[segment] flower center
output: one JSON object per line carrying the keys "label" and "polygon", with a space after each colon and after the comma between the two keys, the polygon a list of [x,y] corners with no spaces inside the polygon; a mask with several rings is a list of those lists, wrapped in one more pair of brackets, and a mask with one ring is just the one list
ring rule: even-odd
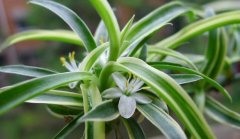
{"label": "flower center", "polygon": [[131,94],[131,92],[127,91],[125,93],[126,96],[130,96]]}

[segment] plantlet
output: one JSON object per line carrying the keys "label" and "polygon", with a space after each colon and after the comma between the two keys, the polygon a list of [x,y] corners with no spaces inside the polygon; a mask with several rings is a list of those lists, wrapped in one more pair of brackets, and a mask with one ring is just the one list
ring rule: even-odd
{"label": "plantlet", "polygon": [[[20,33],[12,36],[5,41],[0,48],[2,50],[13,44],[23,41],[30,40],[49,40],[70,43],[86,48],[87,56],[78,64],[74,59],[75,52],[69,53],[69,62],[65,58],[61,58],[62,63],[70,71],[62,73],[48,69],[20,65],[0,66],[0,72],[16,74],[33,77],[35,78],[14,85],[1,88],[0,95],[0,116],[19,105],[25,102],[32,103],[47,104],[50,111],[59,116],[71,116],[75,118],[63,128],[54,138],[64,138],[80,124],[85,124],[84,138],[89,139],[102,139],[106,138],[106,124],[113,124],[113,121],[119,121],[123,123],[131,139],[144,139],[145,137],[143,129],[137,119],[140,115],[149,121],[159,129],[167,138],[174,139],[196,138],[197,139],[213,139],[215,136],[204,118],[203,113],[205,113],[218,122],[227,124],[237,128],[240,128],[240,115],[232,111],[213,98],[209,93],[214,89],[221,93],[231,102],[231,97],[221,84],[217,82],[216,78],[226,70],[225,65],[229,65],[239,60],[239,55],[227,55],[228,52],[235,52],[231,50],[227,50],[228,40],[232,39],[225,34],[227,33],[231,34],[230,30],[223,27],[232,24],[236,24],[240,23],[240,11],[235,11],[223,13],[216,15],[210,10],[195,10],[178,2],[173,2],[165,5],[155,10],[139,21],[134,22],[134,17],[120,30],[117,20],[109,4],[106,0],[89,0],[102,19],[94,36],[92,34],[85,23],[72,11],[66,7],[56,2],[48,0],[30,0],[28,3],[38,5],[51,11],[60,17],[68,24],[72,31],[64,30],[36,30]],[[155,44],[147,44],[148,40],[160,29],[176,18],[183,15],[192,18],[193,22],[171,36],[168,37]],[[206,49],[206,53],[199,56],[199,59],[191,59],[185,54],[176,51],[175,49],[196,36],[202,36],[203,32],[208,32],[207,36],[209,45]],[[168,108],[175,113],[182,126],[175,121],[168,112]],[[69,91],[64,91],[60,89],[65,86],[69,86]],[[79,88],[80,92],[74,92],[74,88]],[[169,57],[176,59],[165,61]],[[236,38],[235,42],[239,43],[239,38]],[[187,87],[182,85],[187,83]],[[230,77],[226,76],[227,81]]]}

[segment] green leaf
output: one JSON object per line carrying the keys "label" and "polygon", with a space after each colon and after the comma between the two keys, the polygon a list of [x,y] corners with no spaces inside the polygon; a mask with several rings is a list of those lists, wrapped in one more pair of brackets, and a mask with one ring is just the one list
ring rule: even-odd
{"label": "green leaf", "polygon": [[81,107],[83,106],[83,102],[82,97],[81,95],[76,93],[64,91],[55,90],[51,90],[47,92],[46,92],[43,94],[35,97],[26,101],[26,102],[30,103],[47,104],[63,105],[66,106],[74,106]]}
{"label": "green leaf", "polygon": [[152,104],[153,104],[163,110],[167,113],[169,114],[169,110],[167,105],[162,99],[155,97],[151,97],[152,100],[153,98]]}
{"label": "green leaf", "polygon": [[[53,104],[58,105],[73,106],[82,107],[83,105],[82,95],[75,93],[66,91],[54,90],[50,90],[46,92],[45,92],[41,95],[35,97],[24,102],[30,103],[45,104]],[[9,89],[15,86],[6,86],[8,87],[0,88],[0,94],[5,90]]]}
{"label": "green leaf", "polygon": [[[85,134],[85,137],[88,139],[89,139],[91,135],[93,139],[105,139],[105,123],[102,121],[96,121],[98,122],[94,122],[90,123],[90,127],[89,131],[86,130],[89,130],[85,128],[85,133],[89,133],[90,135]],[[102,98],[100,93],[95,83],[91,82],[90,83],[87,87],[86,89],[87,93],[88,100],[91,108],[95,107],[102,103]],[[92,129],[91,127],[92,125]]]}
{"label": "green leaf", "polygon": [[173,79],[166,74],[150,66],[144,62],[138,59],[134,58],[122,58],[118,60],[118,63],[114,62],[110,62],[103,70],[100,79],[102,89],[107,88],[106,83],[111,74],[116,71],[122,71],[129,72],[141,79],[161,98],[162,98],[175,113],[190,133],[196,138],[208,138],[210,139],[215,138],[214,135],[209,127],[202,114],[198,110],[198,109],[188,94],[184,91],[182,87],[177,84]]}
{"label": "green leaf", "polygon": [[52,138],[57,139],[65,139],[67,135],[69,135],[76,127],[80,125],[81,121],[80,123],[79,121],[83,115],[84,114],[83,112],[81,113],[73,120],[69,123],[62,129],[60,130],[62,131],[60,131]]}
{"label": "green leaf", "polygon": [[211,75],[212,72],[216,72],[214,71],[213,70],[215,65],[216,67],[217,60],[218,62],[218,57],[219,49],[221,49],[219,44],[220,34],[220,30],[218,29],[214,30],[213,30],[209,32],[208,46],[205,54],[205,60],[206,62],[203,68],[202,69],[202,73],[208,76]]}
{"label": "green leaf", "polygon": [[119,115],[117,106],[111,100],[109,101],[105,101],[92,109],[87,113],[83,116],[79,116],[73,121],[64,127],[54,138],[56,138],[57,139],[66,137],[68,134],[82,123],[85,121],[102,121],[100,122],[107,121],[111,121],[117,118]]}
{"label": "green leaf", "polygon": [[[91,108],[91,104],[89,98],[90,100],[88,92],[89,85],[90,84],[86,82],[86,83],[80,85],[82,96],[83,94],[84,109],[84,113],[87,113]],[[85,122],[84,137],[86,139],[93,139],[94,134],[93,133],[93,123],[91,122]],[[79,123],[80,125],[80,122]]]}
{"label": "green leaf", "polygon": [[167,4],[155,10],[133,25],[127,36],[126,40],[130,42],[129,46],[123,47],[121,49],[121,53],[125,50],[130,46],[137,42],[139,42],[145,38],[158,30],[162,27],[164,26],[173,19],[185,13],[190,11],[190,9],[183,6],[181,3],[177,2],[174,2]]}
{"label": "green leaf", "polygon": [[82,120],[85,121],[111,121],[115,119],[119,116],[118,109],[115,103],[114,102],[110,100],[111,101],[105,101],[98,105],[92,109],[86,114],[82,117]]}
{"label": "green leaf", "polygon": [[212,8],[214,11],[219,12],[227,11],[232,10],[239,10],[240,6],[240,1],[233,1],[229,0],[231,1],[215,1],[208,3],[203,6],[206,8]]}
{"label": "green leaf", "polygon": [[188,68],[184,67],[180,65],[168,63],[162,62],[151,62],[153,63],[148,63],[152,66],[157,69],[161,70],[166,69],[171,70],[175,70],[185,72],[191,74],[199,75],[200,76],[208,83],[214,87],[227,98],[228,98],[229,101],[232,101],[232,99],[228,92],[227,91],[227,90],[214,80],[208,77],[201,73]]}
{"label": "green leaf", "polygon": [[240,129],[240,114],[233,111],[221,104],[221,103],[210,97],[207,97],[205,111],[206,114],[213,119],[219,122],[230,126],[233,127]]}
{"label": "green leaf", "polygon": [[36,67],[21,65],[11,65],[9,66],[4,66],[0,67],[0,72],[12,74],[23,75],[23,76],[36,77],[40,77],[52,74],[56,74],[58,72],[47,69]]}
{"label": "green leaf", "polygon": [[147,53],[148,50],[147,45],[144,45],[142,48],[142,49],[139,55],[139,59],[143,60],[144,61],[148,60],[147,59],[148,54]]}
{"label": "green leaf", "polygon": [[102,45],[98,47],[86,56],[81,63],[80,66],[81,71],[87,71],[91,70],[91,69],[94,65],[95,64],[99,61],[102,62],[99,60],[104,60],[100,58],[102,57],[101,56],[105,50],[109,47],[109,43],[106,43],[102,44]]}
{"label": "green leaf", "polygon": [[93,79],[93,78],[92,74],[84,72],[75,72],[71,73],[63,73],[50,75],[38,78],[37,78],[22,82],[12,87],[1,92],[0,97],[0,115],[1,115],[21,104],[25,101],[30,99],[36,96],[40,95],[49,90],[51,90],[70,83],[75,81],[84,80],[89,80]]}
{"label": "green leaf", "polygon": [[185,84],[195,82],[200,80],[203,79],[201,76],[194,74],[170,74],[170,75],[177,83],[181,85],[181,84]]}
{"label": "green leaf", "polygon": [[164,48],[149,48],[148,51],[151,55],[151,53],[155,54],[159,54],[165,56],[170,56],[176,58],[185,62],[185,63],[189,65],[189,67],[193,68],[194,70],[198,70],[198,69],[194,64],[192,61],[182,54],[176,51],[170,49]]}
{"label": "green leaf", "polygon": [[218,52],[217,59],[216,63],[215,63],[212,71],[210,75],[208,76],[213,79],[214,79],[218,77],[218,76],[222,71],[225,65],[225,62],[227,61],[225,61],[227,53],[227,47],[228,47],[226,35],[227,37],[227,35],[224,29],[222,29],[224,28],[220,29],[219,40],[219,48]]}
{"label": "green leaf", "polygon": [[193,23],[180,30],[180,31],[169,37],[153,45],[153,46],[158,47],[163,47],[167,48],[176,49],[181,44],[189,40],[194,37],[199,35],[207,31],[223,26],[232,24],[236,24],[240,23],[240,11],[232,11],[234,12],[229,12],[220,14],[209,18],[207,19],[203,19],[199,21]]}
{"label": "green leaf", "polygon": [[83,112],[82,108],[75,107],[71,107],[60,105],[47,105],[47,110],[52,114],[58,117],[64,118],[66,116],[73,116],[78,115],[82,113],[83,113]]}
{"label": "green leaf", "polygon": [[120,38],[121,36],[120,40],[120,44],[123,45],[124,41],[127,36],[127,35],[130,30],[130,29],[132,26],[135,16],[134,14],[133,16],[127,23],[124,27],[121,32],[121,34]]}
{"label": "green leaf", "polygon": [[29,3],[38,5],[43,7],[51,11],[57,15],[65,21],[74,32],[78,34],[78,35],[82,41],[87,51],[89,52],[96,48],[96,44],[94,39],[90,31],[87,26],[82,20],[80,17],[78,17],[76,13],[64,6],[56,2],[47,0],[30,0]]}
{"label": "green leaf", "polygon": [[107,0],[90,0],[90,1],[95,8],[98,13],[101,17],[104,22],[105,25],[108,31],[109,36],[110,40],[110,51],[109,60],[112,61],[116,60],[118,58],[120,45],[120,31],[118,23],[116,18]]}
{"label": "green leaf", "polygon": [[[213,79],[215,79],[222,70],[225,63],[226,51],[227,50],[226,37],[224,37],[223,30],[223,29],[216,29],[209,32],[208,46],[205,55],[205,59],[206,63],[203,68],[202,71],[202,73],[209,77]],[[213,16],[214,14],[215,13],[211,10],[207,10],[206,12],[207,16]]]}
{"label": "green leaf", "polygon": [[178,124],[173,118],[161,109],[153,104],[148,104],[144,105],[138,105],[137,108],[144,116],[146,118],[154,125],[169,139],[187,139],[187,138],[184,132]]}
{"label": "green leaf", "polygon": [[4,42],[3,43],[0,47],[0,52],[6,48],[12,45],[23,41],[34,40],[38,40],[55,41],[69,43],[74,44],[80,46],[84,45],[83,44],[82,41],[74,32],[66,30],[51,30],[53,31],[47,30],[28,30],[30,31],[25,31],[11,36]]}
{"label": "green leaf", "polygon": [[129,138],[132,139],[145,139],[145,136],[143,130],[140,126],[140,124],[139,124],[135,121],[136,120],[132,118],[128,119],[121,118],[121,120],[124,124],[127,130]]}

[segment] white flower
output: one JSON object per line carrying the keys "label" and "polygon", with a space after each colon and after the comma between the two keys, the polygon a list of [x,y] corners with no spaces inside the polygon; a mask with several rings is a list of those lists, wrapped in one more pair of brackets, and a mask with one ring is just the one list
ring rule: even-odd
{"label": "white flower", "polygon": [[121,74],[117,72],[115,73],[113,73],[113,78],[118,88],[116,87],[110,88],[105,90],[102,94],[104,98],[108,98],[112,99],[116,98],[120,98],[119,100],[118,107],[120,115],[125,118],[129,118],[134,114],[136,107],[136,103],[145,104],[151,103],[152,100],[148,97],[142,94],[138,93],[137,92],[143,88],[141,88],[143,85],[145,83],[138,78],[134,78],[130,80],[130,82]]}
{"label": "white flower", "polygon": [[[75,52],[71,52],[73,53],[69,53],[69,61],[68,63],[64,57],[61,57],[60,59],[63,65],[64,66],[71,72],[79,72],[80,70],[80,62],[78,66],[75,60]],[[78,83],[79,82],[73,82],[69,84],[69,86],[71,89],[75,88]]]}

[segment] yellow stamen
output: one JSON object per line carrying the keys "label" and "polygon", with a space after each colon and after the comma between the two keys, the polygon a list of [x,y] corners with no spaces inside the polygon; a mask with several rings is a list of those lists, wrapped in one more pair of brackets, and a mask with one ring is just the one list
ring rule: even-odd
{"label": "yellow stamen", "polygon": [[69,56],[69,60],[74,60],[75,56],[75,51],[74,51],[70,53]]}
{"label": "yellow stamen", "polygon": [[126,87],[127,89],[129,84],[128,82],[128,80],[125,85]]}
{"label": "yellow stamen", "polygon": [[60,57],[60,60],[62,63],[64,67],[66,64],[66,59],[64,57]]}
{"label": "yellow stamen", "polygon": [[128,73],[128,82],[129,82],[132,76],[132,74],[130,73]]}
{"label": "yellow stamen", "polygon": [[101,45],[104,44],[104,38],[105,37],[101,36],[99,41]]}

